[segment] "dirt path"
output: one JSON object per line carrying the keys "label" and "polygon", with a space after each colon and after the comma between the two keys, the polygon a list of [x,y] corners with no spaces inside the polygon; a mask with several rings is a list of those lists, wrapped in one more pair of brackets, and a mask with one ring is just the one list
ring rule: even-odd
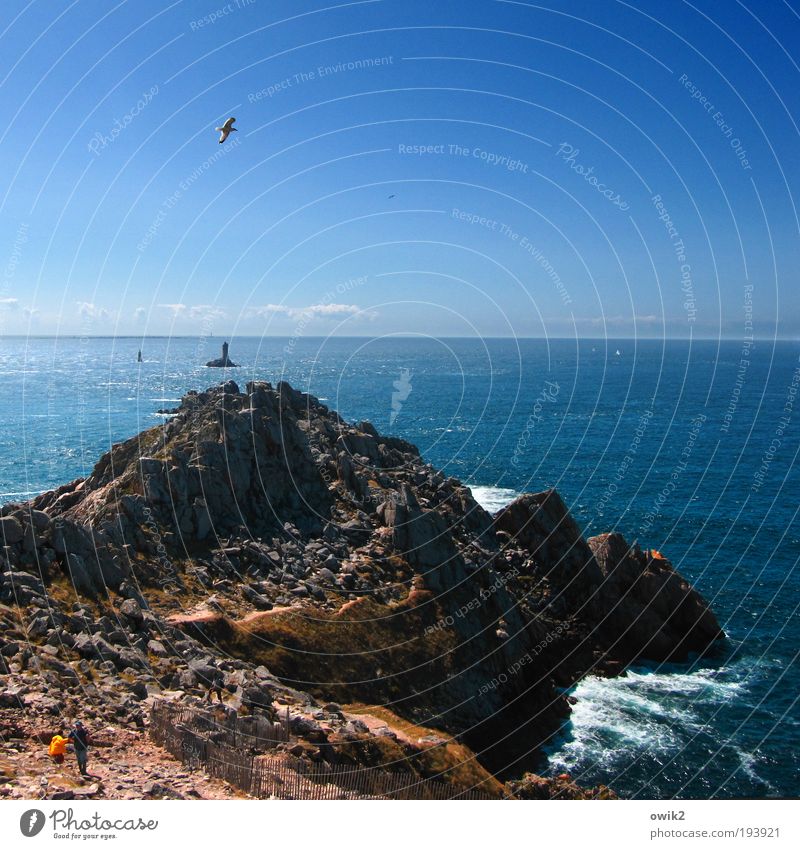
{"label": "dirt path", "polygon": [[[149,740],[146,734],[106,726],[94,732],[99,744],[89,749],[89,778],[83,779],[79,774],[74,754],[67,754],[64,765],[56,765],[47,754],[47,745],[37,740],[36,728],[28,728],[28,735],[0,736],[0,797],[13,799],[70,798],[135,799],[181,798],[190,799],[221,799],[246,798],[242,792],[223,781],[209,777],[202,771],[191,770]],[[18,729],[27,724],[23,720],[16,725]]]}

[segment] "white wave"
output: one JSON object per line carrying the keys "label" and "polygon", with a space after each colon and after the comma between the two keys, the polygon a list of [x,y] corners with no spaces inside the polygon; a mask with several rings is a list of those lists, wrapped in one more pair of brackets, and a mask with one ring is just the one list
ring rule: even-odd
{"label": "white wave", "polygon": [[637,670],[628,672],[628,676],[611,679],[588,677],[573,690],[577,701],[572,710],[571,721],[564,734],[549,747],[550,765],[557,770],[577,771],[596,768],[612,769],[642,755],[661,763],[681,751],[691,736],[700,733],[716,737],[713,715],[747,686],[748,669],[743,663],[732,666],[700,669],[690,672],[672,668],[664,671]]}
{"label": "white wave", "polygon": [[755,782],[761,782],[766,786],[770,794],[778,796],[779,791],[774,785],[757,772],[756,768],[760,765],[761,759],[758,753],[745,751],[738,747],[734,747],[737,757],[739,758],[741,771],[749,778]]}
{"label": "white wave", "polygon": [[519,494],[516,490],[506,488],[487,486],[471,486],[470,488],[475,499],[482,507],[490,513],[494,513],[507,505],[516,498]]}

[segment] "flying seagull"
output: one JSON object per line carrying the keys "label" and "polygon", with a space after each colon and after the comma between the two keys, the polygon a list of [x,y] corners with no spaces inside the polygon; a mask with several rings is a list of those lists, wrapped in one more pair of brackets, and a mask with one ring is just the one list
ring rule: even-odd
{"label": "flying seagull", "polygon": [[220,132],[219,144],[221,144],[225,142],[231,132],[237,131],[237,129],[232,126],[236,120],[234,117],[229,117],[221,127],[216,127],[215,130]]}

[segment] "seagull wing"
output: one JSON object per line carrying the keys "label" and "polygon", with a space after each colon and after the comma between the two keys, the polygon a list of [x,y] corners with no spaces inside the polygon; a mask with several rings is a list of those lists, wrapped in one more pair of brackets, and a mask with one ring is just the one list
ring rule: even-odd
{"label": "seagull wing", "polygon": [[223,125],[214,129],[220,133],[219,143],[222,144],[228,137],[230,133],[236,129],[232,126],[236,120],[234,117],[229,117],[223,124]]}

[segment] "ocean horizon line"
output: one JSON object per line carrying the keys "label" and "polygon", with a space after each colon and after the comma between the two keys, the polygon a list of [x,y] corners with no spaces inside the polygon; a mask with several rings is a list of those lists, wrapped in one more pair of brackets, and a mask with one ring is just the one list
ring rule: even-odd
{"label": "ocean horizon line", "polygon": [[[365,335],[305,335],[298,337],[292,334],[281,335],[233,334],[217,334],[213,336],[202,336],[191,334],[154,334],[143,336],[128,334],[82,334],[77,332],[58,334],[1,334],[0,339],[118,339],[122,340],[201,339],[239,340],[260,339],[284,340],[289,339],[322,340],[368,340],[377,341],[387,339],[446,339],[476,341],[500,340],[505,341],[535,341],[548,342],[561,341],[576,342],[587,341],[598,342],[602,341],[615,342],[742,342],[745,337],[737,336],[666,336],[662,337],[634,336],[468,336],[441,334],[436,336],[425,334],[385,334],[377,336]],[[800,337],[772,336],[749,336],[745,339],[750,342],[800,343]]]}

